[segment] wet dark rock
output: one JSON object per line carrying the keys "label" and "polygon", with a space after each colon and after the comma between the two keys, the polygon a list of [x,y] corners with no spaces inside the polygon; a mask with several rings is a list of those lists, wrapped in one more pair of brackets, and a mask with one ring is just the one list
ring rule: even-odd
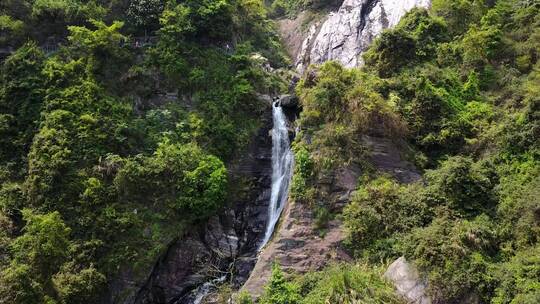
{"label": "wet dark rock", "polygon": [[281,95],[279,98],[279,104],[281,107],[288,108],[294,108],[298,107],[299,102],[297,97],[294,95]]}

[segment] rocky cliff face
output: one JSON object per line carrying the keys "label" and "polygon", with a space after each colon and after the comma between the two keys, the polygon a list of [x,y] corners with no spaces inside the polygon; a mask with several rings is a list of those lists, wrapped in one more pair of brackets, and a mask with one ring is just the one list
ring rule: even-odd
{"label": "rocky cliff face", "polygon": [[[318,64],[331,60],[337,60],[347,67],[354,67],[362,64],[361,55],[368,47],[375,37],[385,29],[396,25],[404,14],[415,6],[427,7],[431,4],[429,0],[345,0],[339,9],[323,19],[314,22],[303,36],[297,29],[306,19],[305,14],[301,14],[294,20],[283,20],[279,22],[281,32],[288,51],[296,60],[296,68],[301,73],[310,64]],[[292,203],[287,206],[273,238],[260,254],[252,273],[243,288],[256,298],[261,295],[270,276],[272,263],[276,261],[288,272],[303,273],[314,270],[319,270],[332,262],[352,259],[342,248],[341,244],[345,237],[341,222],[335,219],[329,223],[325,235],[321,235],[314,225],[315,217],[310,207],[299,204]],[[377,170],[388,173],[404,184],[418,181],[421,177],[415,166],[403,158],[399,145],[386,138],[371,136],[366,136],[361,140],[370,153],[369,160]],[[362,174],[360,168],[348,167],[336,171],[324,181],[319,181],[318,188],[328,194],[328,204],[334,212],[339,213],[342,207],[348,203],[352,193],[356,189],[358,177]],[[430,302],[417,302],[424,304]]]}
{"label": "rocky cliff face", "polygon": [[271,166],[271,150],[272,144],[269,132],[272,127],[271,102],[261,102],[261,106],[266,108],[261,127],[246,151],[237,157],[235,162],[228,167],[231,182],[234,192],[228,206],[218,215],[211,218],[204,225],[196,226],[185,235],[171,242],[167,250],[146,274],[135,274],[127,270],[110,284],[110,293],[103,303],[136,304],[195,303],[197,288],[208,282],[222,278],[237,286],[246,281],[256,261],[258,243],[264,235],[266,225],[268,204],[270,200]]}
{"label": "rocky cliff face", "polygon": [[[249,278],[242,288],[247,291],[256,299],[261,295],[270,276],[272,264],[277,261],[286,272],[303,273],[315,270],[320,270],[331,263],[338,261],[351,261],[352,259],[344,249],[342,243],[346,236],[340,220],[336,219],[329,222],[323,236],[320,230],[316,228],[313,208],[304,204],[290,202],[282,216],[281,222],[272,239],[260,254],[257,262]],[[402,157],[399,145],[385,138],[368,136],[361,139],[363,143],[370,152],[369,161],[377,170],[391,175],[402,183],[410,183],[418,181],[421,177],[414,165]],[[336,170],[317,183],[318,189],[327,194],[327,205],[333,213],[340,213],[342,209],[349,201],[353,193],[356,189],[359,176],[363,173],[359,167],[352,165]],[[419,302],[415,304],[430,304],[426,302]]]}
{"label": "rocky cliff face", "polygon": [[[351,261],[351,258],[342,247],[342,242],[346,236],[339,220],[332,220],[326,226],[324,235],[321,234],[321,230],[314,226],[315,217],[313,208],[305,204],[289,202],[282,215],[281,222],[272,239],[260,254],[257,263],[243,289],[249,292],[253,297],[258,298],[262,293],[270,277],[272,265],[276,261],[286,272],[301,273],[316,270],[321,270],[331,262],[340,261]],[[340,169],[318,186],[327,191],[330,202],[333,208],[340,208],[349,198],[356,185],[361,169],[354,167]]]}
{"label": "rocky cliff face", "polygon": [[296,67],[301,72],[310,64],[314,63],[318,64],[331,60],[337,60],[347,67],[354,67],[362,64],[361,54],[365,51],[375,37],[385,29],[396,25],[405,13],[414,7],[426,7],[430,6],[430,0],[345,0],[338,11],[332,13],[323,21],[313,24],[309,30],[303,43],[300,52],[296,58]]}

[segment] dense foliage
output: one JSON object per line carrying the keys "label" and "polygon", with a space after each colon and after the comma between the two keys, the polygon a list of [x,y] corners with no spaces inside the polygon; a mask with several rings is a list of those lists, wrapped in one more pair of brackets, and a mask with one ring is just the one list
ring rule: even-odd
{"label": "dense foliage", "polygon": [[270,8],[270,12],[272,17],[288,17],[293,18],[298,14],[303,11],[314,11],[314,12],[327,10],[332,8],[336,8],[340,6],[343,0],[269,0]]}
{"label": "dense foliage", "polygon": [[257,128],[264,105],[259,103],[256,93],[269,94],[280,89],[281,80],[269,72],[268,65],[281,66],[287,63],[261,1],[243,0],[167,1],[151,0],[129,1],[7,1],[0,2],[0,49],[13,52],[0,65],[0,303],[97,303],[107,291],[107,284],[127,268],[136,277],[147,273],[172,240],[183,236],[186,227],[202,222],[225,205],[230,189],[226,164],[245,147]]}
{"label": "dense foliage", "polygon": [[[396,27],[382,33],[364,55],[365,67],[349,70],[333,62],[311,67],[296,88],[303,108],[299,122],[301,131],[294,144],[297,162],[291,190],[295,202],[335,211],[334,197],[321,186],[341,168],[359,168],[362,173],[357,189],[341,213],[348,236],[347,245],[353,254],[370,268],[382,267],[402,255],[417,267],[429,282],[429,293],[437,303],[536,303],[540,301],[540,267],[538,251],[540,234],[539,202],[540,168],[540,53],[540,5],[534,1],[435,0],[430,10],[412,9]],[[370,161],[370,143],[390,139],[423,174],[421,181],[410,184],[400,184],[393,175],[381,172]],[[313,287],[319,294],[330,286],[326,285]]]}
{"label": "dense foliage", "polygon": [[[0,54],[2,58],[0,72],[0,303],[29,304],[97,303],[103,299],[111,282],[126,270],[136,279],[146,274],[169,243],[220,210],[233,190],[226,165],[243,150],[256,130],[262,110],[256,94],[276,94],[285,87],[272,67],[285,67],[288,63],[266,12],[266,3],[273,17],[292,17],[303,10],[321,11],[341,4],[340,0],[91,0],[6,0],[0,2]],[[395,28],[383,32],[364,55],[364,68],[346,69],[334,61],[309,68],[296,88],[302,107],[297,137],[293,145],[297,161],[291,187],[292,200],[314,207],[315,226],[323,232],[329,218],[342,219],[347,233],[346,245],[357,261],[301,276],[287,275],[276,265],[260,303],[402,303],[389,284],[380,276],[383,267],[401,255],[414,264],[429,283],[429,293],[436,303],[540,303],[540,6],[537,1],[499,0],[433,0],[430,10],[412,9]],[[422,180],[405,185],[370,162],[372,142],[391,141],[422,174]],[[348,167],[362,173],[356,190],[345,207],[339,208],[335,194],[320,186]],[[239,303],[252,303],[249,294],[238,296]]]}
{"label": "dense foliage", "polygon": [[[398,304],[405,303],[394,291],[392,286],[386,281],[381,278],[380,269],[373,269],[369,268],[365,265],[348,265],[344,264],[329,267],[323,271],[309,273],[293,280],[286,280],[282,271],[277,264],[273,266],[270,280],[259,302],[263,304],[313,304],[336,303],[379,303]],[[238,303],[249,303],[249,300],[245,300],[241,296]]]}

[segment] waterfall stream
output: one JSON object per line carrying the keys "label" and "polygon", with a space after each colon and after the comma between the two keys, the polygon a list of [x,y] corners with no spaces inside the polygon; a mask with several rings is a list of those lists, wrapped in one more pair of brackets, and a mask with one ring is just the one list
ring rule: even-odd
{"label": "waterfall stream", "polygon": [[[272,139],[272,168],[271,195],[268,209],[267,224],[264,237],[258,248],[258,252],[262,249],[270,239],[274,231],[275,226],[278,221],[287,201],[289,185],[291,179],[294,156],[290,148],[289,133],[287,126],[287,119],[278,100],[272,104],[273,122],[273,127],[271,131]],[[185,303],[200,304],[207,295],[227,279],[226,275],[204,283],[194,290],[178,303]]]}
{"label": "waterfall stream", "polygon": [[272,175],[271,196],[269,205],[267,225],[264,237],[259,247],[259,250],[263,248],[272,236],[276,224],[282,212],[287,201],[289,185],[291,178],[294,157],[290,148],[289,135],[286,118],[282,108],[277,100],[273,105],[273,119],[272,140]]}

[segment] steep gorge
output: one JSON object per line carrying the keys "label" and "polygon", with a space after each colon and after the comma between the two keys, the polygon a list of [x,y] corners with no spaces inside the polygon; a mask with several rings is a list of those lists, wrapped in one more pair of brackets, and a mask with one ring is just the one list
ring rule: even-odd
{"label": "steep gorge", "polygon": [[534,1],[502,0],[234,0],[40,1],[4,1],[0,6],[0,215],[0,303],[27,304],[176,304],[259,303],[263,304],[376,303],[401,304],[460,303],[539,303],[540,205],[540,122],[540,5]]}

